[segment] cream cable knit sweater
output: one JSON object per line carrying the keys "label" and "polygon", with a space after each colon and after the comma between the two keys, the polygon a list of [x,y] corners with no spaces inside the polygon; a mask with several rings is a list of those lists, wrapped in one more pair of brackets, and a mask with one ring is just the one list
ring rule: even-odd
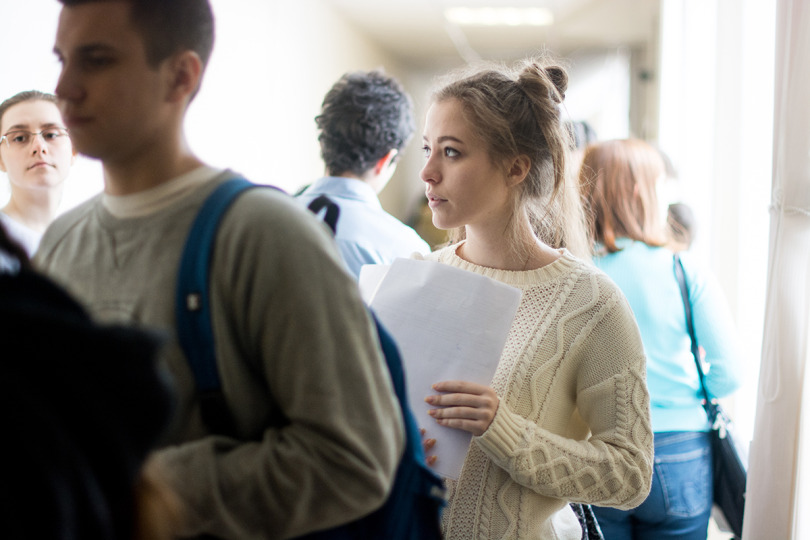
{"label": "cream cable knit sweater", "polygon": [[492,383],[501,400],[498,412],[487,432],[473,439],[458,481],[448,481],[450,502],[444,513],[443,528],[447,540],[581,538],[559,530],[551,516],[572,501],[627,509],[639,505],[647,496],[651,483],[653,448],[643,347],[635,319],[622,293],[606,275],[561,249],[562,257],[550,265],[531,271],[504,271],[473,265],[455,255],[458,244],[430,254],[426,258],[484,275],[521,289],[523,296]]}

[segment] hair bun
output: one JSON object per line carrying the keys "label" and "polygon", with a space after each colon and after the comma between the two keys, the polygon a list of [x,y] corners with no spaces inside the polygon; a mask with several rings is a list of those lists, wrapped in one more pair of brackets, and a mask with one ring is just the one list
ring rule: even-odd
{"label": "hair bun", "polygon": [[568,82],[568,76],[565,69],[555,65],[544,67],[540,61],[529,61],[524,67],[517,80],[517,84],[529,93],[540,91],[540,88],[544,88],[544,94],[555,103],[560,103],[564,100]]}
{"label": "hair bun", "polygon": [[559,103],[565,98],[565,91],[567,90],[568,80],[567,72],[562,67],[556,66],[550,66],[545,68],[546,75],[554,85],[560,97]]}

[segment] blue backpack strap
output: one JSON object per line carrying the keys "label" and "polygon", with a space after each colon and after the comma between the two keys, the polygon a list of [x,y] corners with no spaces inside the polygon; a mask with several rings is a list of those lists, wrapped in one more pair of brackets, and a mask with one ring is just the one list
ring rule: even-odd
{"label": "blue backpack strap", "polygon": [[374,313],[369,311],[376,325],[379,340],[389,371],[394,389],[400,405],[406,438],[404,454],[399,466],[392,492],[380,512],[380,522],[376,527],[380,538],[419,540],[441,540],[440,515],[445,502],[445,488],[442,480],[427,467],[421,433],[408,401],[404,368],[398,347],[393,338],[378,319]]}
{"label": "blue backpack strap", "polygon": [[217,230],[223,215],[238,195],[256,185],[243,178],[234,178],[221,183],[206,199],[192,225],[185,244],[179,267],[176,289],[175,302],[176,327],[178,340],[195,377],[203,422],[213,433],[232,434],[235,426],[221,391],[221,384],[217,367],[215,345],[211,319],[209,295],[209,273]]}

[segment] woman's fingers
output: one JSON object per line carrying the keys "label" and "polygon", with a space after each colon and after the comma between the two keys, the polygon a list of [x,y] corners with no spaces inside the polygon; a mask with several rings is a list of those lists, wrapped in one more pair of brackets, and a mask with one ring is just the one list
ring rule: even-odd
{"label": "woman's fingers", "polygon": [[485,422],[478,420],[474,420],[454,418],[441,418],[436,420],[438,424],[449,428],[458,429],[469,432],[476,436],[482,435],[486,430],[491,422]]}
{"label": "woman's fingers", "polygon": [[438,392],[449,393],[455,392],[469,394],[481,394],[491,389],[487,386],[467,381],[450,380],[452,381],[443,381],[433,384],[432,388]]}
{"label": "woman's fingers", "polygon": [[491,387],[465,381],[444,381],[433,385],[434,390],[444,393],[426,397],[424,401],[436,407],[428,412],[441,425],[452,428],[465,430],[477,435],[483,434],[488,428],[496,414],[500,399]]}
{"label": "woman's fingers", "polygon": [[491,416],[489,409],[483,409],[471,407],[446,407],[448,408],[432,409],[428,411],[429,415],[437,419],[441,418],[448,419],[464,419],[477,420],[486,419]]}

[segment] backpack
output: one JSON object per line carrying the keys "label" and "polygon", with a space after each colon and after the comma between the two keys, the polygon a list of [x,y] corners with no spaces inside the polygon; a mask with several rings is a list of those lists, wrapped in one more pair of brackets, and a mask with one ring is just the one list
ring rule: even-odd
{"label": "backpack", "polygon": [[[176,296],[176,322],[179,342],[194,374],[204,423],[212,433],[232,434],[235,426],[224,398],[217,369],[208,295],[209,272],[217,229],[223,215],[239,194],[258,185],[241,178],[234,178],[224,182],[216,188],[203,204],[192,226],[184,247],[178,274]],[[443,481],[426,466],[420,431],[408,404],[402,361],[397,347],[391,336],[371,313],[400,406],[406,436],[405,449],[397,469],[392,489],[382,507],[355,521],[327,530],[319,531],[303,536],[300,540],[349,540],[374,539],[397,540],[440,540],[440,513],[445,503]]]}

